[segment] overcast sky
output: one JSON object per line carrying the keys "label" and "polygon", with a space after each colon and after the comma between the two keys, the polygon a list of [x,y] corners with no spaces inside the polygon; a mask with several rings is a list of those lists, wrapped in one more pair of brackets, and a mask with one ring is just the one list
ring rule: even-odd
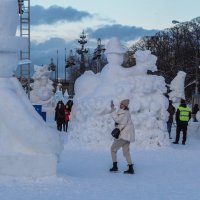
{"label": "overcast sky", "polygon": [[117,36],[125,45],[129,46],[141,36],[151,35],[160,30],[173,26],[171,20],[188,21],[199,16],[200,16],[200,0],[194,0],[129,0],[51,0],[31,0],[31,34],[32,54],[31,52],[32,61],[39,65],[49,63],[51,57],[55,58],[57,48],[59,51],[59,57],[60,65],[63,65],[64,55],[64,49],[66,48],[67,52],[78,47],[77,41],[82,30],[85,30],[88,40],[87,48],[95,47],[97,38],[101,37],[102,43],[106,43],[111,36]]}

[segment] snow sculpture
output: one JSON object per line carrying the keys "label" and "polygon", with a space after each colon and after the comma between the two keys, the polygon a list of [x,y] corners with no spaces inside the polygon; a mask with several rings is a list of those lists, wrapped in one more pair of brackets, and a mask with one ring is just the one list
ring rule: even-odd
{"label": "snow sculpture", "polygon": [[66,106],[66,102],[67,103],[69,99],[69,95],[67,89],[66,89],[63,96],[63,102]]}
{"label": "snow sculpture", "polygon": [[55,107],[59,101],[62,101],[64,104],[65,105],[69,99],[69,95],[67,89],[65,91],[63,96],[62,85],[60,82],[60,79],[58,79],[58,83],[56,89],[56,91],[53,97],[53,103]]}
{"label": "snow sculpture", "polygon": [[181,99],[185,99],[184,85],[185,81],[186,73],[182,71],[180,71],[176,74],[178,75],[172,80],[170,84],[170,88],[171,92],[169,94],[169,99],[172,100],[173,104],[176,108],[179,106],[180,102]]}
{"label": "snow sculpture", "polygon": [[114,126],[113,120],[110,115],[110,101],[113,100],[117,108],[121,100],[128,98],[130,99],[130,108],[136,131],[136,145],[143,148],[163,146],[168,144],[168,136],[166,126],[166,122],[168,118],[167,108],[168,106],[168,99],[162,94],[166,92],[166,85],[163,77],[154,75],[148,75],[147,70],[155,71],[157,68],[155,65],[157,58],[148,51],[139,51],[135,53],[136,61],[136,66],[129,68],[123,68],[121,65],[123,61],[123,56],[125,49],[117,38],[112,38],[108,43],[105,53],[107,57],[108,63],[102,70],[101,73],[95,74],[90,71],[86,71],[75,83],[75,93],[70,126],[71,130],[69,134],[71,141],[75,140],[81,143],[92,145],[100,144],[100,145],[104,144],[108,145],[112,139],[110,133]]}
{"label": "snow sculpture", "polygon": [[37,177],[53,175],[56,173],[57,156],[61,150],[61,146],[57,131],[49,128],[35,110],[28,99],[18,80],[12,75],[18,62],[17,55],[19,49],[23,49],[27,43],[26,39],[15,37],[17,27],[18,17],[18,4],[16,0],[1,0],[0,3],[0,75],[0,97],[2,100],[0,104],[0,175],[16,176]]}
{"label": "snow sculpture", "polygon": [[61,85],[60,80],[59,78],[58,83],[56,89],[56,91],[53,97],[53,105],[56,106],[59,101],[63,101],[64,104],[64,99],[62,89],[62,83]]}
{"label": "snow sculpture", "polygon": [[49,79],[52,73],[52,71],[49,71],[48,66],[49,65],[41,66],[34,65],[34,69],[35,73],[33,75],[34,82],[35,83],[31,84],[32,91],[30,93],[30,100],[33,104],[48,105],[50,104],[52,100],[54,87],[53,86],[53,81],[52,81]]}
{"label": "snow sculpture", "polygon": [[199,110],[196,114],[196,118],[199,123],[200,121],[200,112]]}
{"label": "snow sculpture", "polygon": [[150,50],[143,51],[139,50],[135,53],[135,55],[134,56],[137,61],[136,66],[134,66],[134,71],[133,69],[134,75],[143,75],[147,74],[147,71],[150,70],[153,72],[158,70],[157,69],[156,63],[157,59],[156,56],[152,55]]}

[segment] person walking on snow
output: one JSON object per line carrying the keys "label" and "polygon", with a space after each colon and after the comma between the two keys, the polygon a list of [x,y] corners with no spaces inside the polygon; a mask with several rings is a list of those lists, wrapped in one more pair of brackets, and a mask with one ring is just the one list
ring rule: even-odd
{"label": "person walking on snow", "polygon": [[68,128],[68,123],[70,119],[70,113],[69,106],[66,104],[64,109],[65,113],[65,122],[63,124],[63,129],[66,133]]}
{"label": "person walking on snow", "polygon": [[192,115],[195,123],[196,122],[199,120],[196,119],[196,115],[199,110],[198,104],[195,104],[192,110]]}
{"label": "person walking on snow", "polygon": [[176,121],[177,125],[176,132],[176,138],[174,142],[173,143],[173,144],[177,144],[179,143],[180,133],[182,130],[183,134],[182,143],[184,146],[187,138],[187,131],[188,121],[190,120],[191,116],[191,110],[188,106],[187,108],[186,101],[183,99],[181,99],[181,103],[179,107],[177,108],[176,115]]}
{"label": "person walking on snow", "polygon": [[65,121],[65,116],[64,105],[62,101],[59,101],[57,104],[55,111],[55,120],[57,123],[57,129],[58,131],[62,131],[62,126]]}
{"label": "person walking on snow", "polygon": [[111,147],[111,154],[113,163],[113,167],[110,170],[110,172],[114,172],[118,171],[117,160],[117,151],[121,148],[122,148],[123,154],[128,164],[128,170],[123,172],[126,174],[134,174],[133,163],[131,159],[130,150],[130,143],[135,141],[135,134],[134,127],[129,110],[128,106],[129,104],[129,99],[126,99],[120,102],[120,108],[118,112],[117,113],[113,103],[112,101],[111,106],[111,110],[112,110],[111,114],[113,119],[117,125],[117,129],[118,127],[120,130],[120,134],[118,139],[114,139],[113,143]]}
{"label": "person walking on snow", "polygon": [[173,105],[171,100],[169,100],[169,106],[167,110],[169,113],[169,117],[167,123],[167,127],[169,135],[169,139],[173,139],[171,137],[171,130],[173,122],[173,118],[175,111],[176,111],[174,106]]}

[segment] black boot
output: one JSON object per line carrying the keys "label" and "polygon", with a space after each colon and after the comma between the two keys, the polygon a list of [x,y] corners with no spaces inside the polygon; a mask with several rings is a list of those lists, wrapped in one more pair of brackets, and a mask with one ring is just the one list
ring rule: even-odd
{"label": "black boot", "polygon": [[133,164],[127,166],[129,167],[127,171],[124,171],[125,174],[134,174]]}
{"label": "black boot", "polygon": [[118,171],[117,162],[113,162],[113,166],[114,167],[110,168],[110,172],[117,172]]}
{"label": "black boot", "polygon": [[176,141],[173,141],[175,142],[171,142],[174,144],[180,144]]}

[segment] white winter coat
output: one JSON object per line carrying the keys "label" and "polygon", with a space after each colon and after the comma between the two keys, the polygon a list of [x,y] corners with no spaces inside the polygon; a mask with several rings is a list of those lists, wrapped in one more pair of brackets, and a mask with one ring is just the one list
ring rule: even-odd
{"label": "white winter coat", "polygon": [[134,127],[129,110],[125,110],[121,109],[117,112],[115,110],[111,113],[113,120],[117,123],[118,123],[117,127],[121,130],[120,134],[119,139],[122,139],[127,141],[134,142],[135,140],[135,132]]}

